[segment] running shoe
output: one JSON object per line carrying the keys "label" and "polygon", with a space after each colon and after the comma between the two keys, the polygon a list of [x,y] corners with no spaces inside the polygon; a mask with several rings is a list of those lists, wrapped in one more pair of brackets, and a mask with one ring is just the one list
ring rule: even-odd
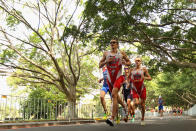
{"label": "running shoe", "polygon": [[116,120],[116,124],[119,124],[120,123],[120,119],[118,117]]}
{"label": "running shoe", "polygon": [[135,120],[135,115],[132,115],[131,123],[132,122],[136,121]]}
{"label": "running shoe", "polygon": [[108,125],[113,126],[114,126],[113,121],[109,119],[108,119],[105,121]]}
{"label": "running shoe", "polygon": [[105,121],[107,118],[107,114],[105,112],[103,118]]}
{"label": "running shoe", "polygon": [[141,123],[142,126],[146,125],[145,124],[144,120],[142,120]]}
{"label": "running shoe", "polygon": [[124,121],[127,122],[128,120],[128,116],[127,114],[124,118]]}
{"label": "running shoe", "polygon": [[133,118],[132,117],[131,122],[134,122],[135,120],[135,118]]}
{"label": "running shoe", "polygon": [[135,120],[135,115],[132,115],[131,123],[132,122],[136,121]]}
{"label": "running shoe", "polygon": [[124,107],[123,112],[123,118],[126,123],[128,120],[128,116],[127,111]]}
{"label": "running shoe", "polygon": [[133,115],[133,118],[135,118],[135,115]]}

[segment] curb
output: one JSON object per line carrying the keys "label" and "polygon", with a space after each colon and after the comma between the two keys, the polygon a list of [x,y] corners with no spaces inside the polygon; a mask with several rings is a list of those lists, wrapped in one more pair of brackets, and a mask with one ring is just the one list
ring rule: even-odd
{"label": "curb", "polygon": [[50,122],[52,121],[48,122],[37,122],[21,123],[9,123],[1,124],[0,126],[0,130],[3,129],[10,129],[25,128],[40,127],[56,126],[64,125],[77,124],[93,123],[97,122],[94,120],[82,120],[80,121],[56,121]]}

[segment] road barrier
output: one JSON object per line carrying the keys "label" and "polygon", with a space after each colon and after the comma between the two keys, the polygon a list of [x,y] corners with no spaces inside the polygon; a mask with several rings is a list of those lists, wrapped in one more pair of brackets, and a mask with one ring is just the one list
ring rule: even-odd
{"label": "road barrier", "polygon": [[[70,115],[72,114],[70,110],[73,110],[66,101],[61,101],[45,99],[33,98],[29,98],[16,96],[4,95],[0,95],[0,120],[3,121],[18,121],[23,120],[21,121],[28,120],[63,120],[68,119],[66,120],[75,119],[91,119],[95,117],[97,117],[103,114],[99,114],[100,111],[96,112],[95,110],[95,106],[91,104],[85,104],[77,103],[75,107],[74,117]],[[97,109],[101,109],[101,107],[97,107]]]}

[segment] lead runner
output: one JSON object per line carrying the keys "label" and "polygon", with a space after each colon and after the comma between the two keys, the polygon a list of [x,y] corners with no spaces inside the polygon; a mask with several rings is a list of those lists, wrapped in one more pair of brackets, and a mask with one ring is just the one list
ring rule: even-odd
{"label": "lead runner", "polygon": [[106,123],[110,125],[110,126],[114,126],[113,123],[117,111],[115,110],[119,109],[117,107],[118,103],[121,104],[124,109],[125,113],[127,112],[126,107],[122,100],[120,99],[119,95],[114,95],[112,91],[113,89],[114,84],[117,79],[121,76],[122,72],[122,65],[130,66],[131,63],[129,59],[125,53],[125,52],[119,50],[119,43],[117,39],[112,39],[110,42],[111,50],[109,51],[105,51],[103,54],[102,60],[101,58],[99,65],[99,68],[102,68],[105,64],[108,70],[108,73],[107,80],[110,92],[112,92],[112,102],[113,102],[112,109],[112,114],[111,118],[106,120]]}

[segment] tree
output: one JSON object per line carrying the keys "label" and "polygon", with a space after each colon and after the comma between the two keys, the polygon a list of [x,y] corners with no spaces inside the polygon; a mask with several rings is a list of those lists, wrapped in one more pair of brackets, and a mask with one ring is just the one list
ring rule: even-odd
{"label": "tree", "polygon": [[[177,67],[196,68],[196,41],[195,37],[196,33],[195,22],[196,17],[195,13],[196,9],[195,7],[195,3],[191,1],[177,0],[155,0],[120,0],[116,1],[110,0],[87,0],[84,13],[84,16],[88,18],[88,24],[86,24],[86,28],[97,36],[99,37],[96,44],[105,43],[105,45],[100,45],[103,47],[108,43],[111,38],[115,36],[122,42],[126,44],[127,43],[134,45],[138,50],[140,54],[147,55],[151,55],[155,57],[149,62],[153,65],[157,64],[156,69],[157,69],[166,65]],[[137,44],[138,41],[141,44]]]}
{"label": "tree", "polygon": [[86,37],[83,29],[83,25],[85,22],[85,18],[79,18],[80,20],[75,23],[72,21],[76,14],[76,12],[79,7],[81,1],[79,0],[74,1],[75,4],[73,12],[70,16],[66,8],[63,8],[71,1],[61,0],[47,0],[29,1],[11,0],[3,1],[5,0],[0,0],[0,7],[2,14],[2,20],[4,24],[0,26],[0,33],[1,31],[0,41],[1,47],[0,64],[10,70],[12,71],[7,73],[8,76],[15,77],[19,78],[24,81],[17,84],[33,85],[31,84],[46,85],[51,85],[55,87],[66,96],[70,106],[70,110],[72,110],[71,115],[73,118],[75,115],[75,108],[77,96],[76,92],[78,92],[76,88],[81,75],[82,67],[86,64],[81,60],[87,55],[97,49],[89,48],[86,46],[86,42],[82,39]]}
{"label": "tree", "polygon": [[190,107],[195,104],[196,104],[196,85],[195,87],[196,74],[193,69],[182,69],[184,70],[165,72],[160,72],[151,82],[147,83],[147,87],[148,95],[147,102],[149,102],[149,106],[152,100],[156,100],[157,101],[159,96],[161,95],[164,100],[164,105],[169,106],[182,106],[186,108]]}
{"label": "tree", "polygon": [[189,106],[189,107],[195,104],[196,102],[195,100],[196,96],[196,89],[195,84],[196,75],[194,71],[189,69],[185,69],[174,73],[172,72],[168,72],[164,74],[163,73],[162,79],[160,79],[158,80],[159,90],[161,94],[165,97],[166,104],[172,105],[183,106]]}

